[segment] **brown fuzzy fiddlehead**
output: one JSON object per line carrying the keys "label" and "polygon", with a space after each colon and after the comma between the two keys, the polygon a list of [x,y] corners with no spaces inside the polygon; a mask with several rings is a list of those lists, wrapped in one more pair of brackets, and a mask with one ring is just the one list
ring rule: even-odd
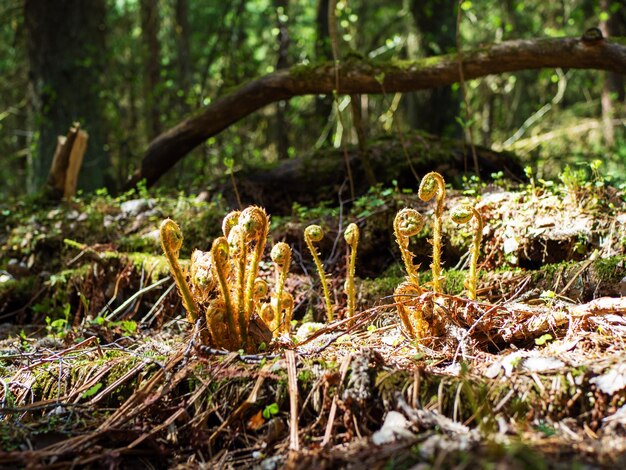
{"label": "brown fuzzy fiddlehead", "polygon": [[416,209],[404,208],[396,216],[394,220],[394,233],[401,252],[402,258],[407,272],[407,276],[410,282],[415,286],[419,286],[419,277],[417,271],[418,266],[414,265],[413,260],[414,255],[409,249],[410,237],[417,235],[421,231],[424,226],[424,218]]}
{"label": "brown fuzzy fiddlehead", "polygon": [[442,291],[441,284],[443,278],[441,274],[441,232],[443,209],[445,194],[445,182],[442,176],[436,172],[430,172],[424,176],[419,186],[418,195],[423,201],[428,201],[436,196],[436,204],[434,212],[433,231],[433,235],[432,242],[433,250],[431,267],[433,276],[433,290],[439,293]]}
{"label": "brown fuzzy fiddlehead", "polygon": [[276,270],[275,297],[275,316],[278,321],[278,328],[282,331],[289,331],[289,325],[287,322],[291,320],[283,317],[283,311],[282,300],[284,296],[284,290],[286,279],[290,265],[292,252],[290,246],[283,242],[278,242],[272,249],[270,255],[272,260],[275,264]]}
{"label": "brown fuzzy fiddlehead", "polygon": [[232,228],[237,225],[241,211],[232,211],[225,216],[222,223],[222,230],[224,237],[228,238]]}
{"label": "brown fuzzy fiddlehead", "polygon": [[194,299],[199,303],[205,302],[210,296],[217,286],[216,286],[212,271],[212,258],[210,252],[205,252],[196,249],[192,252],[189,272],[190,282]]}
{"label": "brown fuzzy fiddlehead", "polygon": [[229,337],[233,340],[237,340],[238,338],[233,307],[228,283],[229,267],[229,246],[226,237],[218,237],[213,242],[211,250],[211,254],[213,259],[213,263],[214,275],[218,280],[223,300],[224,315],[227,321],[229,333]]}
{"label": "brown fuzzy fiddlehead", "polygon": [[482,217],[478,211],[473,206],[467,205],[463,205],[455,208],[451,215],[452,220],[458,224],[465,224],[474,218],[475,222],[473,229],[473,237],[472,244],[470,248],[469,274],[464,286],[468,289],[468,297],[473,300],[476,300],[477,273],[477,264],[480,251],[480,247],[484,225]]}
{"label": "brown fuzzy fiddlehead", "polygon": [[348,268],[346,281],[345,284],[345,291],[347,298],[348,317],[351,318],[354,316],[356,308],[356,297],[355,280],[354,282],[357,250],[359,239],[359,230],[357,225],[353,223],[349,224],[344,233],[344,238],[350,249]]}
{"label": "brown fuzzy fiddlehead", "polygon": [[227,238],[229,247],[229,256],[235,269],[235,288],[233,301],[236,302],[236,308],[239,330],[244,344],[247,339],[247,319],[245,313],[245,299],[247,251],[246,238],[243,229],[240,225],[236,225],[228,230],[229,234]]}
{"label": "brown fuzzy fiddlehead", "polygon": [[198,308],[194,299],[190,288],[187,282],[178,260],[179,254],[183,241],[183,235],[181,230],[177,224],[171,219],[165,219],[160,226],[160,235],[162,248],[170,266],[170,271],[174,279],[182,299],[183,305],[187,313],[187,318],[193,325],[198,317]]}
{"label": "brown fuzzy fiddlehead", "polygon": [[422,290],[410,281],[406,281],[397,286],[394,292],[394,300],[396,304],[396,308],[406,332],[412,338],[418,338],[418,331],[423,330],[422,321],[420,317],[416,318],[413,311],[414,309],[415,299],[421,294]]}
{"label": "brown fuzzy fiddlehead", "polygon": [[318,225],[309,225],[304,232],[304,238],[308,248],[314,260],[319,275],[323,290],[327,315],[327,319],[330,323],[333,319],[333,312],[327,280],[321,260],[313,243],[321,241],[324,235],[322,228]]}
{"label": "brown fuzzy fiddlehead", "polygon": [[247,245],[254,244],[254,248],[251,254],[251,258],[248,265],[245,293],[245,311],[246,321],[249,321],[253,308],[253,302],[254,286],[258,272],[258,266],[263,254],[269,228],[269,222],[268,217],[263,209],[257,206],[252,206],[243,210],[239,216],[238,225],[242,227],[244,232]]}

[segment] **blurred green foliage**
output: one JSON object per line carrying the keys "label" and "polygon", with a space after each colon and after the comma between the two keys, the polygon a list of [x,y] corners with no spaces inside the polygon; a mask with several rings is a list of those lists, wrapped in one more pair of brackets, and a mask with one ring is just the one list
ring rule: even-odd
{"label": "blurred green foliage", "polygon": [[[218,2],[187,1],[187,24],[181,23],[176,13],[182,0],[161,0],[157,3],[160,75],[156,91],[162,129],[166,130],[242,83],[274,71],[278,61],[280,24],[286,24],[289,37],[287,53],[289,65],[315,63],[323,59],[315,43],[330,41],[319,34],[317,2],[286,2],[286,8],[271,0],[238,0]],[[565,71],[548,69],[487,77],[466,83],[471,112],[469,116],[462,103],[459,118],[450,124],[449,135],[461,135],[460,123],[471,123],[475,142],[518,151],[534,169],[536,178],[556,177],[566,164],[575,165],[601,157],[606,173],[625,174],[626,144],[622,123],[616,126],[616,144],[607,147],[602,132],[601,97],[605,73],[593,71]],[[99,96],[104,113],[111,178],[120,186],[136,168],[150,140],[144,89],[145,46],[141,28],[140,0],[108,0],[106,32],[107,73]],[[37,116],[29,111],[28,60],[22,0],[6,0],[0,10],[0,196],[23,194],[37,136]],[[623,2],[610,1],[607,11],[601,11],[597,3],[586,0],[503,2],[489,0],[461,2],[460,45],[467,49],[509,39],[579,35],[615,15],[623,15]],[[417,0],[355,0],[336,3],[340,57],[354,54],[379,59],[412,59],[424,55],[424,50],[446,53],[436,47],[442,36],[418,29],[413,13]],[[189,190],[207,186],[208,182],[232,170],[236,175],[243,165],[274,162],[277,158],[276,106],[269,106],[212,138],[178,165],[160,184]],[[286,117],[290,157],[320,146],[336,145],[338,132],[353,143],[357,138],[353,129],[342,130],[335,113],[319,115],[319,100],[313,96],[293,98],[281,111]],[[369,96],[363,118],[369,134],[397,133],[412,126],[411,115],[435,112],[419,108],[421,92],[404,95],[398,103],[393,96]],[[428,0],[419,6],[423,15],[457,15],[433,0]],[[616,121],[624,110],[618,96],[613,96]],[[181,36],[187,38],[188,56],[181,55]],[[348,107],[344,120],[351,126]],[[459,85],[452,91],[458,100]],[[396,123],[389,126],[390,114]]]}

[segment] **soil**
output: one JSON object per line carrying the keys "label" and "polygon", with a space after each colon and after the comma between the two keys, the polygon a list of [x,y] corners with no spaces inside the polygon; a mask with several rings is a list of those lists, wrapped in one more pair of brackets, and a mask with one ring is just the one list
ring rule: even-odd
{"label": "soil", "polygon": [[[203,342],[202,332],[188,322],[158,242],[158,225],[165,216],[178,220],[186,237],[181,255],[183,268],[193,248],[208,250],[228,209],[219,203],[135,195],[121,201],[105,196],[42,209],[16,205],[2,212],[0,291],[0,446],[0,465],[7,467],[214,468],[417,468],[465,466],[520,468],[623,467],[626,463],[626,368],[623,364],[626,334],[626,195],[601,182],[581,182],[567,185],[480,185],[448,193],[444,210],[442,255],[445,280],[442,293],[432,293],[430,274],[433,202],[425,203],[408,190],[379,188],[343,206],[302,208],[273,220],[266,251],[277,241],[286,241],[294,250],[286,289],[294,296],[294,323],[290,332],[252,352],[221,350]],[[402,302],[414,317],[424,320],[428,335],[412,338],[399,318],[393,292],[406,277],[392,221],[401,207],[414,207],[426,217],[426,226],[409,244],[418,264],[421,293]],[[464,201],[472,202],[485,221],[476,300],[468,299],[464,286],[472,228],[449,221],[449,211]],[[324,302],[315,269],[301,234],[310,223],[320,224],[327,233],[318,248],[329,276],[335,320],[325,324]],[[354,221],[362,232],[357,259],[357,313],[348,320],[343,286],[346,273],[346,249],[342,230]],[[260,266],[260,275],[273,284],[273,267],[267,256]]]}

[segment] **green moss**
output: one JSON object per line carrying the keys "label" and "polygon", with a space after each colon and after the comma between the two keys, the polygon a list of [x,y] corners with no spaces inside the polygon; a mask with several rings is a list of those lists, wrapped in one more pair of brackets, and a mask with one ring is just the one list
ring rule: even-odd
{"label": "green moss", "polygon": [[602,281],[607,281],[618,280],[624,277],[626,268],[626,255],[617,256],[597,259],[593,264],[595,270]]}
{"label": "green moss", "polygon": [[379,300],[392,295],[395,289],[400,283],[404,281],[404,276],[381,277],[373,279],[356,280],[356,284],[358,296],[365,305],[372,305]]}
{"label": "green moss", "polygon": [[451,295],[459,295],[463,293],[465,289],[464,283],[467,273],[466,271],[460,270],[451,269],[445,271],[445,275],[444,292]]}

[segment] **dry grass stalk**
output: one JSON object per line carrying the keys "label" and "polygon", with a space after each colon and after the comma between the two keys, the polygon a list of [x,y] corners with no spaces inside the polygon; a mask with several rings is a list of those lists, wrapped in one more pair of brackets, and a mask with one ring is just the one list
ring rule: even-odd
{"label": "dry grass stalk", "polygon": [[296,358],[294,350],[286,350],[285,354],[287,362],[288,379],[289,383],[290,411],[290,443],[289,448],[293,451],[299,451],[298,420],[298,389],[296,363]]}

